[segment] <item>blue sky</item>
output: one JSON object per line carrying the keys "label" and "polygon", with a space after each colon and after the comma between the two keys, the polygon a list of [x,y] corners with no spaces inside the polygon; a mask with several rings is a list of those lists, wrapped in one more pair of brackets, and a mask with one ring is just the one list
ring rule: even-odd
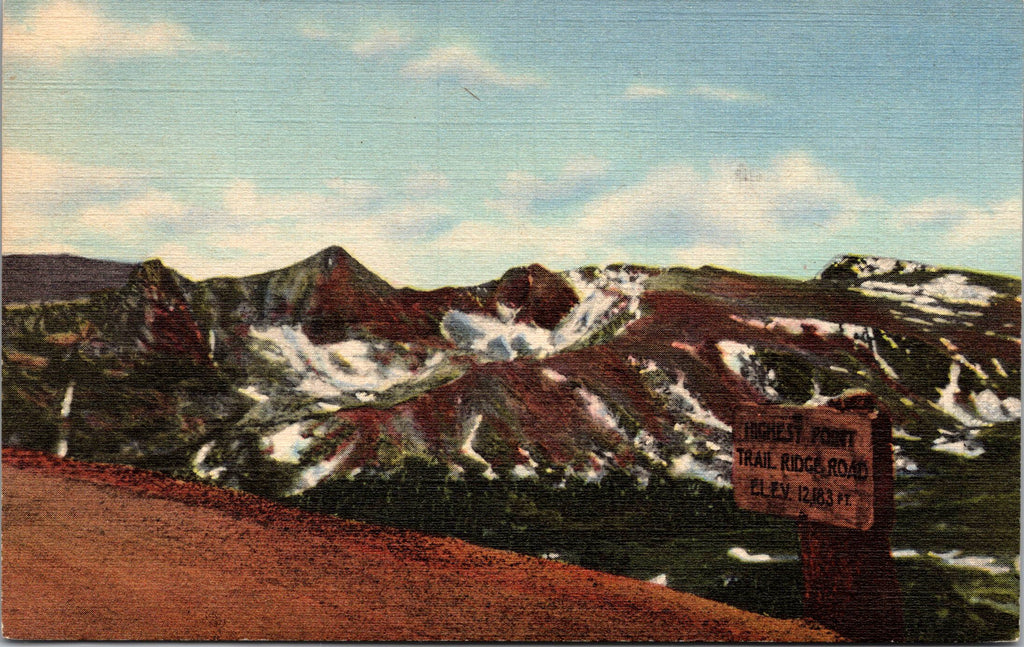
{"label": "blue sky", "polygon": [[869,253],[1017,275],[1021,273],[1022,5],[1018,2],[909,3],[717,2],[253,2],[9,0],[3,4],[3,252],[65,252],[128,261],[157,256],[194,278],[261,271],[294,262],[330,244],[339,244],[393,284],[423,287],[484,282],[516,264],[540,262],[554,269],[613,262],[697,266],[707,263],[753,272],[809,278],[838,253]]}

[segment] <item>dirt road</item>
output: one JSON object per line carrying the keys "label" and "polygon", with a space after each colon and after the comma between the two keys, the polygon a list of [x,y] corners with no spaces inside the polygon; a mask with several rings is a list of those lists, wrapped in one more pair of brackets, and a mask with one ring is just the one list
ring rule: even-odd
{"label": "dirt road", "polygon": [[475,546],[453,539],[431,537],[304,513],[246,494],[208,487],[126,467],[78,463],[31,452],[3,450],[2,584],[4,636],[19,639],[102,640],[237,640],[242,639],[348,641],[463,640],[562,641],[833,641],[836,635],[803,622],[769,619],[652,584]]}

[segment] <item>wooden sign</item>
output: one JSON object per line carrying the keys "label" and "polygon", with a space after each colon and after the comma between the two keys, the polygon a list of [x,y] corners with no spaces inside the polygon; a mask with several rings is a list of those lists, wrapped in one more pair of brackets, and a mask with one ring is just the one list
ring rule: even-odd
{"label": "wooden sign", "polygon": [[894,518],[890,420],[871,397],[855,397],[821,408],[743,405],[735,412],[733,428],[733,481],[735,501],[740,508],[798,519],[804,584],[804,614],[853,641],[878,642],[902,641],[904,635],[902,604],[888,537]]}
{"label": "wooden sign", "polygon": [[864,413],[846,412],[831,409],[748,405],[737,409],[733,430],[733,474],[734,494],[737,505],[743,509],[860,530],[870,529],[874,523],[875,481],[871,418]]}

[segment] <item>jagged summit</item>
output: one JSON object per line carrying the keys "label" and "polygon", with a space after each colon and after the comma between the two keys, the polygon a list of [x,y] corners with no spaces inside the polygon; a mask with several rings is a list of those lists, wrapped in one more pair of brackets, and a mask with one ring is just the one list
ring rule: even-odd
{"label": "jagged summit", "polygon": [[311,279],[333,277],[333,280],[347,280],[363,289],[382,294],[395,290],[391,285],[357,260],[341,246],[331,245],[304,259],[285,267],[240,278],[250,281],[270,280],[297,283],[307,282]]}

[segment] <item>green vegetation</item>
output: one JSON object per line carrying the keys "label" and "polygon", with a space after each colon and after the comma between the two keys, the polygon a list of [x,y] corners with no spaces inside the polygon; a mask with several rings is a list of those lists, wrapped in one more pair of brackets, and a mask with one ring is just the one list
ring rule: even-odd
{"label": "green vegetation", "polygon": [[[802,591],[796,523],[736,509],[730,492],[696,480],[676,480],[663,473],[654,474],[648,487],[641,490],[623,473],[611,473],[599,484],[570,479],[563,490],[541,480],[488,480],[469,470],[463,479],[451,479],[447,468],[428,458],[407,458],[391,475],[363,474],[353,479],[335,478],[286,501],[301,508],[379,524],[456,537],[490,547],[551,558],[589,568],[645,580],[666,573],[670,587],[776,617],[801,617]],[[898,575],[904,598],[908,641],[933,642],[1006,640],[1016,636],[1019,577],[1014,571],[993,575],[980,570],[950,567],[927,555],[928,551],[961,550],[966,554],[996,556],[1001,564],[1010,563],[1019,550],[1016,537],[1019,481],[1012,452],[1014,425],[1005,425],[990,435],[993,459],[972,461],[939,455],[957,478],[933,476],[917,481],[901,478],[900,487],[916,486],[920,499],[898,510],[893,547],[918,550],[918,558],[897,560]],[[744,563],[727,555],[733,546],[773,557],[770,563]],[[975,483],[983,501],[956,484]],[[1010,452],[1005,461],[994,457],[1004,449]],[[991,473],[998,463],[1004,464],[1000,474]]]}

